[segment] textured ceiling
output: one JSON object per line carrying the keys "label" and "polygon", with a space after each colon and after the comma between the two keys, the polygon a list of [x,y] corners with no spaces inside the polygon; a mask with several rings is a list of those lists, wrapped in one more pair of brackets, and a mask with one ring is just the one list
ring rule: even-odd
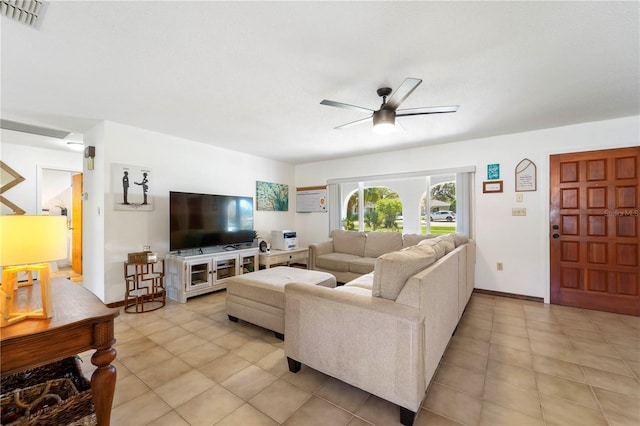
{"label": "textured ceiling", "polygon": [[[183,2],[86,2],[50,1],[37,29],[1,17],[1,118],[80,133],[104,119],[296,164],[305,162],[497,135],[640,114],[640,2]],[[407,76],[424,79],[401,108],[460,104],[458,113],[401,118],[404,131],[388,135],[376,135],[368,123],[340,131],[332,127],[366,117],[362,113],[319,105],[323,98],[377,109],[380,103],[375,90],[382,86],[398,87]]]}

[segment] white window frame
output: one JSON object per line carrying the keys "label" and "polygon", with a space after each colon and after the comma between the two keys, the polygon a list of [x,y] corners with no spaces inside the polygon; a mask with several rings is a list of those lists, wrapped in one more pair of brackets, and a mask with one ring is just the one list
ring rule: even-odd
{"label": "white window frame", "polygon": [[[365,182],[378,181],[389,181],[420,177],[425,177],[426,194],[430,194],[430,177],[435,175],[452,174],[456,176],[456,231],[465,233],[473,239],[474,235],[472,208],[474,200],[474,190],[475,166],[465,166],[463,167],[390,174],[331,179],[327,180],[329,203],[329,219],[330,231],[334,229],[341,229],[341,220],[344,210],[342,188],[342,184],[357,184],[359,193],[359,202],[362,203],[362,194]],[[359,228],[362,228],[364,221],[364,207],[359,205]],[[403,204],[411,202],[411,200],[405,200]]]}

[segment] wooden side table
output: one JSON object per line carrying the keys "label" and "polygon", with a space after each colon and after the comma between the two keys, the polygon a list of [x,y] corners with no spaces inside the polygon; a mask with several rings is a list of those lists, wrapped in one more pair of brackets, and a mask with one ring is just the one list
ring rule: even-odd
{"label": "wooden side table", "polygon": [[97,367],[91,378],[91,386],[98,426],[109,426],[116,379],[116,368],[110,363],[116,358],[116,350],[111,346],[115,343],[114,332],[114,318],[119,315],[119,310],[106,307],[95,295],[81,286],[62,278],[51,279],[53,315],[49,320],[27,319],[3,328],[0,337],[2,352],[0,359],[0,373],[3,378],[29,369],[45,365],[92,349],[96,350],[91,359],[92,364]]}
{"label": "wooden side table", "polygon": [[124,274],[126,283],[125,302],[124,311],[130,313],[140,313],[149,312],[165,306],[166,300],[166,293],[164,285],[165,270],[164,265],[164,259],[161,259],[156,262],[148,263],[134,263],[124,262]]}
{"label": "wooden side table", "polygon": [[269,269],[273,265],[286,263],[288,267],[293,263],[303,263],[308,265],[308,248],[301,248],[289,250],[272,250],[268,253],[259,252],[259,265],[265,267],[265,269]]}

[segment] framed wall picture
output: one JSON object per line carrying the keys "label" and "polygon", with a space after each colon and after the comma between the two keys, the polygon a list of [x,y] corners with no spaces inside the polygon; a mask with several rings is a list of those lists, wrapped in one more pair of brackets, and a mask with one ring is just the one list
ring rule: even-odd
{"label": "framed wall picture", "polygon": [[152,179],[151,169],[147,167],[121,164],[112,164],[112,190],[114,194],[114,210],[142,211],[152,211],[154,205],[150,190]]}
{"label": "framed wall picture", "polygon": [[487,180],[496,180],[500,179],[500,164],[488,164],[487,167]]}
{"label": "framed wall picture", "polygon": [[526,158],[519,162],[515,169],[515,191],[518,192],[537,191],[537,169],[535,164],[530,160]]}
{"label": "framed wall picture", "polygon": [[483,193],[502,193],[503,191],[503,181],[499,180],[501,181],[484,181],[483,184]]}
{"label": "framed wall picture", "polygon": [[289,195],[288,185],[261,181],[256,181],[256,210],[261,211],[288,211]]}

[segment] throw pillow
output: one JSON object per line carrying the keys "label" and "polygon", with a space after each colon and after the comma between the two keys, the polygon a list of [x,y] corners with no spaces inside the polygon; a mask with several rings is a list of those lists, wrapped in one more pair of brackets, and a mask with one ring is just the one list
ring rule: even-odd
{"label": "throw pillow", "polygon": [[456,248],[454,239],[453,234],[445,234],[447,235],[442,235],[437,238],[443,245],[445,249],[445,255],[449,253],[455,249]]}
{"label": "throw pillow", "polygon": [[385,254],[377,258],[375,264],[372,295],[377,297],[381,297],[395,301],[408,279],[413,275],[435,262],[436,258],[436,254],[431,246],[413,246],[402,250]]}
{"label": "throw pillow", "polygon": [[429,239],[420,241],[417,246],[427,246],[431,247],[434,251],[436,255],[436,259],[439,259],[445,255],[445,244],[441,243],[439,239],[435,238],[431,239]]}
{"label": "throw pillow", "polygon": [[435,238],[435,235],[431,234],[407,234],[403,235],[403,247],[408,247],[417,245],[419,242],[425,239]]}
{"label": "throw pillow", "polygon": [[454,242],[456,247],[467,243],[469,239],[468,238],[466,234],[460,232],[456,232],[458,233],[453,234]]}

